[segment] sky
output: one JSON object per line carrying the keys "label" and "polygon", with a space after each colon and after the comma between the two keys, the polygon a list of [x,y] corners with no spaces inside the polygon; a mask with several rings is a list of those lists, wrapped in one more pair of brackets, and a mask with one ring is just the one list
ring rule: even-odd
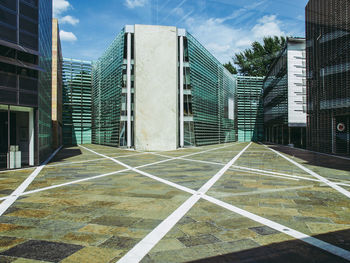
{"label": "sky", "polygon": [[297,0],[293,1],[287,0],[96,0],[53,0],[53,16],[59,19],[62,48],[64,57],[93,61],[99,58],[117,35],[126,24],[142,24],[174,26],[184,28],[205,46],[220,62],[225,63],[231,61],[235,53],[242,51],[250,46],[253,41],[261,41],[263,37],[271,35],[305,37],[305,6],[309,0]]}

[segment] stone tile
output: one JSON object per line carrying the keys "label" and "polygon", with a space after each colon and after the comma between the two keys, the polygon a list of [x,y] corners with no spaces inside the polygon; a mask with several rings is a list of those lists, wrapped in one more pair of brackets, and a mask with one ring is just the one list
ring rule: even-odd
{"label": "stone tile", "polygon": [[[2,252],[21,243],[23,243],[25,240],[26,239],[13,237],[0,236],[0,252]],[[1,263],[1,259],[0,261]]]}
{"label": "stone tile", "polygon": [[30,259],[47,261],[52,262],[57,262],[69,256],[84,247],[81,246],[63,243],[51,242],[35,240],[31,240],[24,243],[18,245],[8,250],[1,253],[3,255],[14,257],[18,257]]}
{"label": "stone tile", "polygon": [[139,242],[139,239],[135,239],[127,237],[114,236],[112,237],[100,245],[99,246],[99,247],[106,248],[111,248],[115,249],[120,250],[130,249]]}
{"label": "stone tile", "polygon": [[102,216],[100,217],[95,219],[90,222],[90,223],[95,224],[105,225],[109,226],[128,227],[132,226],[134,224],[141,219],[131,217],[127,217],[111,216]]}
{"label": "stone tile", "polygon": [[248,228],[251,230],[259,234],[260,235],[270,235],[275,234],[280,232],[278,231],[266,226],[259,226],[261,227],[256,227]]}
{"label": "stone tile", "polygon": [[94,247],[86,247],[68,257],[61,261],[61,263],[78,263],[82,262],[87,263],[107,263],[114,259],[123,253],[123,251],[122,250],[118,250],[106,248]]}
{"label": "stone tile", "polygon": [[184,237],[177,239],[187,247],[190,247],[195,246],[208,244],[220,242],[222,241],[220,240],[214,236],[209,234],[204,234],[206,235],[194,236]]}

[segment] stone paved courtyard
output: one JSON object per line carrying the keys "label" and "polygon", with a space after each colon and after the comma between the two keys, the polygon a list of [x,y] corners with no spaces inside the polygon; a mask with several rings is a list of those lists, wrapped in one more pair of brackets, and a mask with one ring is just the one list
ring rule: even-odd
{"label": "stone paved courtyard", "polygon": [[0,262],[28,263],[33,262],[95,263],[102,262],[255,262],[348,262],[350,256],[350,159],[319,154],[281,146],[251,143],[233,143],[195,148],[189,148],[168,152],[140,152],[97,145],[86,145],[62,149],[45,167],[0,172]]}

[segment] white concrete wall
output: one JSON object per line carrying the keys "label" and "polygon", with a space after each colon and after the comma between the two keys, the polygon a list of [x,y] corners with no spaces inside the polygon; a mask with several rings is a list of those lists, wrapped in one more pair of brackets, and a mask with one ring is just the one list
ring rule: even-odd
{"label": "white concrete wall", "polygon": [[177,31],[176,27],[135,25],[135,94],[135,109],[134,113],[135,123],[135,150],[155,151],[172,150],[177,149],[178,143],[178,82],[177,49]]}
{"label": "white concrete wall", "polygon": [[288,120],[289,126],[293,127],[305,127],[307,120],[305,108],[306,106],[306,96],[305,92],[306,88],[306,69],[305,46],[305,42],[303,43],[288,43],[288,108]]}

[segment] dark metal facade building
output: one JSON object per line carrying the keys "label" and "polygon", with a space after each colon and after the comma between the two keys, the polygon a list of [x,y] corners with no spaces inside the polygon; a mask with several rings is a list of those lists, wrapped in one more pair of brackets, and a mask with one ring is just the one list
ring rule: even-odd
{"label": "dark metal facade building", "polygon": [[350,154],[350,135],[349,131],[350,119],[350,16],[349,12],[350,8],[350,2],[347,0],[310,0],[306,7],[306,35],[307,45],[306,49],[307,61],[307,99],[308,105],[307,109],[308,113],[307,144],[308,149],[327,153]]}
{"label": "dark metal facade building", "polygon": [[52,66],[51,62],[52,54],[52,1],[36,0],[2,0],[0,4],[0,139],[0,168],[18,168],[10,159],[12,155],[9,151],[20,152],[21,165],[34,165],[45,159],[52,150],[51,145],[51,72]]}

